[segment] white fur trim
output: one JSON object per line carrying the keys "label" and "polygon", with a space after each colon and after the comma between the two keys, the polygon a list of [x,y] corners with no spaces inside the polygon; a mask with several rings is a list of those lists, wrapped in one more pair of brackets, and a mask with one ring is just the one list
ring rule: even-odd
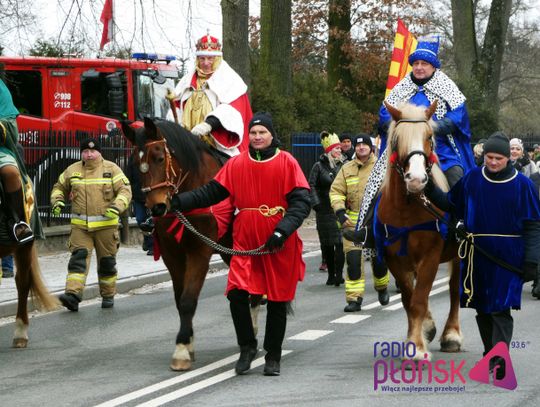
{"label": "white fur trim", "polygon": [[221,56],[223,55],[221,51],[196,51],[195,55],[198,56]]}
{"label": "white fur trim", "polygon": [[240,112],[231,106],[227,104],[220,104],[212,112],[207,115],[210,116],[214,116],[219,119],[223,127],[228,131],[237,134],[239,137],[239,143],[231,147],[238,147],[242,142],[244,135],[244,124]]}

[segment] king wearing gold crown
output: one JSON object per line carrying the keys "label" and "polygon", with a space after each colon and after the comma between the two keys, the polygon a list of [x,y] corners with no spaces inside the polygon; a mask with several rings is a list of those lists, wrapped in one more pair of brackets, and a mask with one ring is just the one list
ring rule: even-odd
{"label": "king wearing gold crown", "polygon": [[[181,125],[220,151],[230,156],[236,155],[248,148],[247,126],[252,116],[252,112],[247,93],[247,86],[239,75],[222,59],[222,47],[218,39],[208,34],[199,39],[196,44],[196,58],[195,65],[191,71],[180,80],[171,98],[176,106],[176,115],[180,120]],[[176,116],[171,111],[167,117],[171,119]]]}

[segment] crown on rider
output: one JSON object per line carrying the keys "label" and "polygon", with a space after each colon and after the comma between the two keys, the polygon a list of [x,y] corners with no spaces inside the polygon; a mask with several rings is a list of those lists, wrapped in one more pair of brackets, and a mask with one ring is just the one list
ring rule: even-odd
{"label": "crown on rider", "polygon": [[196,46],[196,56],[222,56],[221,44],[217,38],[212,36],[208,33],[197,41]]}
{"label": "crown on rider", "polygon": [[333,149],[338,146],[340,146],[340,140],[337,134],[324,131],[320,133],[321,140],[321,144],[326,154],[327,153],[329,152]]}

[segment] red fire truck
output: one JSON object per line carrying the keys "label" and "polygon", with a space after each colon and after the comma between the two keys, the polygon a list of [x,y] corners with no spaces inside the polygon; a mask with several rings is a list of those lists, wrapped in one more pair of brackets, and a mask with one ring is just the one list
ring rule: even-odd
{"label": "red fire truck", "polygon": [[[124,145],[119,130],[119,120],[127,119],[141,126],[143,117],[156,117],[165,118],[170,106],[165,96],[168,88],[173,89],[180,77],[178,66],[173,63],[174,57],[142,53],[133,55],[133,59],[127,60],[112,58],[95,59],[28,57],[0,57],[0,63],[4,68],[3,78],[12,95],[14,103],[20,113],[18,117],[19,139],[25,150],[25,158],[29,171],[33,176],[39,206],[47,206],[51,183],[70,164],[80,159],[79,142],[88,136],[99,137],[103,140]],[[120,157],[116,160],[119,165],[124,166],[126,157]]]}
{"label": "red fire truck", "polygon": [[30,57],[0,57],[0,64],[4,65],[6,83],[12,94],[15,105],[21,113],[17,120],[20,132],[24,134],[25,130],[97,131],[106,133],[118,127],[118,120],[124,118],[135,122],[146,116],[164,118],[169,108],[165,96],[168,87],[173,89],[179,78],[179,71],[176,65],[170,63],[174,57],[142,53],[134,55],[134,59],[126,60],[112,58],[94,59]]}

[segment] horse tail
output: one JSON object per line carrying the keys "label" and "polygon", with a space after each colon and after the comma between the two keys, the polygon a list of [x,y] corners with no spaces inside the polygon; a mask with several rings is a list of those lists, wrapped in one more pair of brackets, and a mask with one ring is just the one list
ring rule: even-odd
{"label": "horse tail", "polygon": [[33,299],[37,300],[38,305],[38,309],[50,311],[56,309],[60,306],[59,300],[49,292],[44,283],[41,274],[36,247],[34,242],[31,249],[31,263],[30,268],[31,272],[30,279],[31,283],[30,288]]}

